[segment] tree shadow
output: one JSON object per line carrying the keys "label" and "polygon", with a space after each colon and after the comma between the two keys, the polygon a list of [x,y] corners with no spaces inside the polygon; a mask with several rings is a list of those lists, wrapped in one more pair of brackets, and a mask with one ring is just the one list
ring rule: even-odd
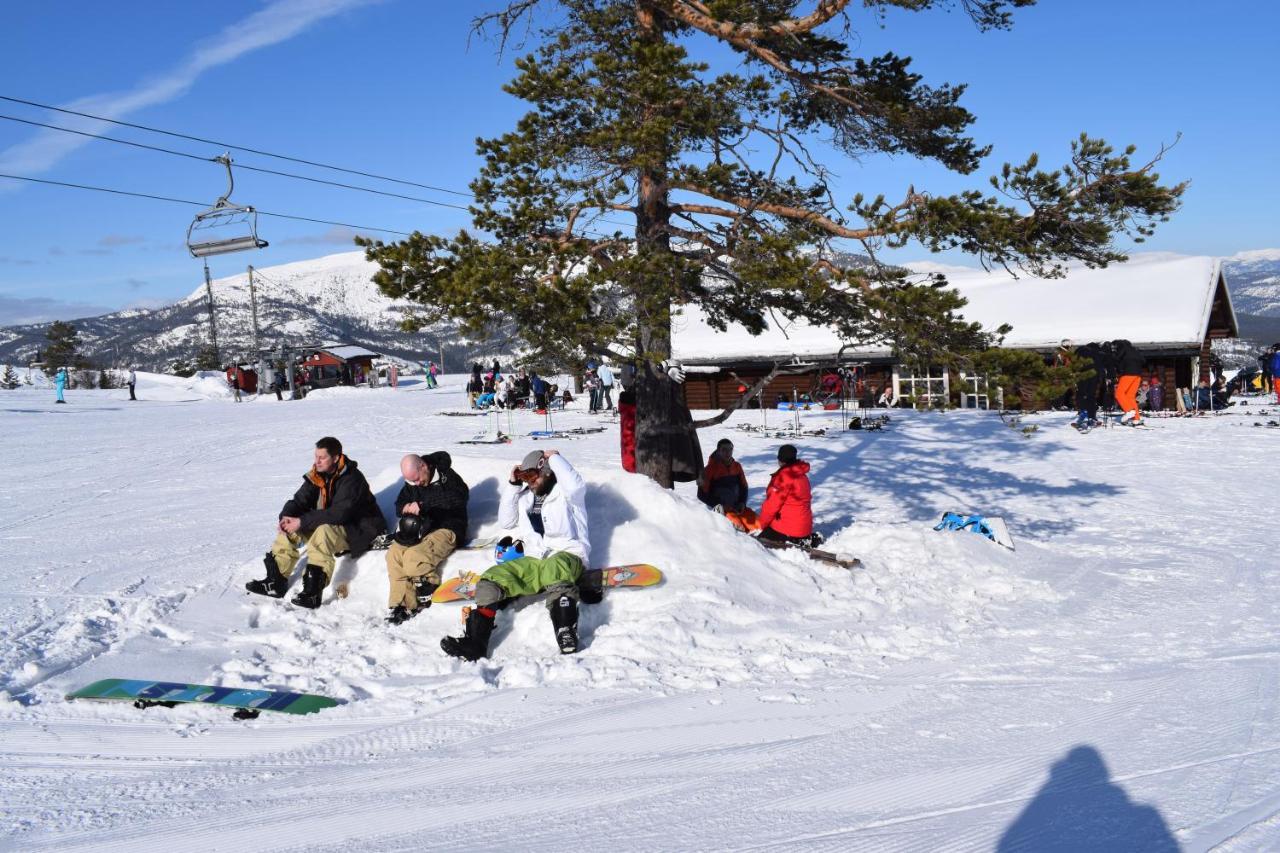
{"label": "tree shadow", "polygon": [[[1122,488],[1111,484],[1076,479],[1055,483],[1017,471],[1019,457],[1041,457],[1070,446],[1041,432],[1029,438],[990,419],[952,418],[943,437],[902,432],[897,422],[884,431],[846,431],[838,444],[827,438],[778,439],[777,444],[796,444],[800,458],[810,462],[816,528],[828,534],[850,525],[858,515],[878,503],[894,506],[905,522],[935,521],[947,510],[1002,516],[1020,534],[1042,538],[1069,532],[1074,526],[1069,520],[1079,507],[1121,494]],[[744,465],[772,466],[777,458],[770,452],[742,457]],[[749,501],[759,507],[768,481],[752,485]],[[1032,518],[1016,510],[1031,503],[1040,514]],[[1011,470],[1000,470],[992,462],[1009,459]]]}
{"label": "tree shadow", "polygon": [[1001,836],[996,853],[1019,853],[1024,850],[1042,853],[1077,853],[1081,851],[1128,853],[1139,851],[1180,851],[1163,818],[1154,807],[1134,803],[1123,789],[1110,781],[1108,770],[1099,752],[1091,746],[1084,745],[1073,748],[1050,768],[1049,778],[1033,799]]}

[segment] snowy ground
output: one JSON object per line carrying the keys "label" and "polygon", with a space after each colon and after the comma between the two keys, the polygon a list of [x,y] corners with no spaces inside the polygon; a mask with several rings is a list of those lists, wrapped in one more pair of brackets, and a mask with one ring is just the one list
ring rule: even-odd
{"label": "snowy ground", "polygon": [[[122,392],[69,392],[63,407],[44,388],[0,392],[0,430],[7,453],[0,525],[0,850],[279,849],[333,850],[492,849],[1120,850],[1280,848],[1280,754],[1277,573],[1269,521],[1280,491],[1271,472],[1280,430],[1254,427],[1263,403],[1216,418],[1155,420],[1150,431],[1111,429],[1077,436],[1060,413],[1026,419],[1041,428],[1028,438],[987,413],[897,413],[889,430],[799,440],[814,468],[815,514],[833,549],[860,555],[866,568],[853,572],[762,549],[695,502],[687,486],[670,495],[617,467],[617,427],[577,440],[491,446],[454,443],[484,429],[484,418],[436,416],[466,406],[457,376],[437,388],[332,390],[293,404],[266,397],[233,404],[218,383],[140,375],[138,403]],[[276,513],[307,467],[315,437],[337,434],[389,507],[403,452],[448,449],[472,487],[473,530],[493,529],[499,479],[533,446],[558,447],[588,478],[595,563],[654,562],[668,574],[661,588],[618,591],[583,612],[584,651],[562,658],[540,605],[503,613],[490,659],[473,665],[444,657],[437,640],[460,629],[457,605],[439,605],[401,628],[384,626],[386,579],[380,553],[339,565],[353,595],[311,612],[243,593],[271,539]],[[67,690],[112,675],[302,690],[334,696],[344,704],[319,715],[238,721],[215,707],[149,708],[63,701]],[[948,508],[1004,515],[1019,545],[1010,553],[976,536],[929,529]],[[779,441],[730,428],[762,417],[750,411],[727,423],[758,503]],[[483,552],[458,552],[447,571],[483,568]],[[598,422],[581,411],[555,416],[557,428]],[[544,428],[542,417],[520,413],[516,432]],[[832,425],[833,416],[809,412],[805,426]]]}

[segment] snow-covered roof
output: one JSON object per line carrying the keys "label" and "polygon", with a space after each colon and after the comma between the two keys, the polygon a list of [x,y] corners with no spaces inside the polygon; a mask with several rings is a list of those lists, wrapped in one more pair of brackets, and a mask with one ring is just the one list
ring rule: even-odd
{"label": "snow-covered roof", "polygon": [[[1144,348],[1199,348],[1205,336],[1220,282],[1233,329],[1235,322],[1218,259],[1154,253],[1134,256],[1130,261],[1101,269],[1073,266],[1064,279],[1048,279],[1026,276],[1015,278],[1007,272],[947,268],[948,282],[968,300],[961,315],[991,331],[1006,323],[1013,327],[1003,344],[1010,348],[1051,349],[1067,338],[1078,344],[1124,338]],[[755,337],[736,325],[722,333],[709,328],[700,309],[688,305],[678,310],[673,323],[673,354],[683,360],[748,360],[792,356],[803,358],[834,355],[844,343],[832,328],[799,321],[772,326],[763,334]],[[887,347],[849,347],[846,356],[887,356]]]}
{"label": "snow-covered roof", "polygon": [[363,357],[379,357],[379,354],[359,346],[353,345],[326,345],[318,348],[336,357],[346,360]]}

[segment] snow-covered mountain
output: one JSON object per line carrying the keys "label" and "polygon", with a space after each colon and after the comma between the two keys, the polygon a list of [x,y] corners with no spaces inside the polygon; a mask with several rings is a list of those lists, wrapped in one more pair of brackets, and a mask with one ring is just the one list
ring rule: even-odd
{"label": "snow-covered mountain", "polygon": [[[386,298],[370,280],[377,267],[358,250],[254,271],[261,346],[277,348],[285,340],[295,345],[345,340],[407,361],[439,356],[438,344],[444,340],[446,363],[457,363],[472,354],[451,325],[444,324],[416,333],[404,333],[398,326],[412,308],[409,303]],[[81,343],[81,351],[100,365],[127,364],[161,372],[175,361],[189,361],[208,340],[207,290],[202,285],[185,298],[169,306],[153,309],[133,309],[74,321]],[[252,312],[247,272],[213,281],[219,345],[224,361],[248,357],[252,350]],[[0,328],[0,363],[23,363],[45,344],[46,323]]]}
{"label": "snow-covered mountain", "polygon": [[1224,260],[1224,270],[1237,314],[1264,316],[1280,316],[1280,249],[1263,249],[1239,253]]}

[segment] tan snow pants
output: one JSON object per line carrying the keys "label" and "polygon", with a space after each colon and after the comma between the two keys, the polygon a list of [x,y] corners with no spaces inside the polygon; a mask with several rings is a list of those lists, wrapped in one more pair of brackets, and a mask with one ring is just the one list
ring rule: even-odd
{"label": "tan snow pants", "polygon": [[430,583],[439,585],[441,577],[439,566],[455,549],[457,542],[455,534],[448,529],[439,529],[429,534],[415,546],[406,546],[393,542],[387,554],[386,561],[389,580],[388,607],[402,606],[411,611],[419,607],[415,584],[420,578],[426,578]]}
{"label": "tan snow pants", "polygon": [[280,532],[273,543],[271,549],[280,571],[286,578],[290,577],[300,557],[299,548],[304,543],[307,547],[307,564],[321,568],[326,577],[326,587],[332,579],[336,563],[336,554],[350,549],[344,528],[338,525],[322,524],[309,533],[287,534]]}

